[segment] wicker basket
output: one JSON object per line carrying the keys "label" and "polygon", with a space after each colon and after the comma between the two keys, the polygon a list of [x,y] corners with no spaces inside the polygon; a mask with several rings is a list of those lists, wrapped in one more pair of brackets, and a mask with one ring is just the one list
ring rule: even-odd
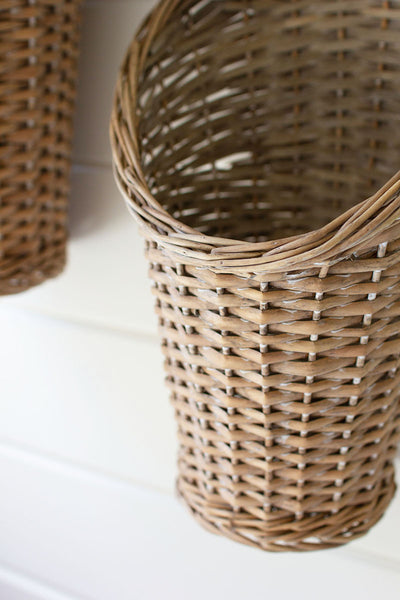
{"label": "wicker basket", "polygon": [[198,520],[212,531],[266,550],[308,550],[337,546],[363,535],[383,514],[395,491],[393,462],[400,429],[398,397],[400,337],[400,173],[396,173],[400,157],[400,1],[232,0],[163,0],[147,19],[130,47],[120,73],[110,130],[117,182],[144,235],[160,326],[169,389],[179,429],[179,492]]}
{"label": "wicker basket", "polygon": [[0,129],[1,133],[0,158],[0,295],[19,292],[59,273],[63,268],[65,262],[68,183],[72,118],[77,74],[77,49],[80,0],[0,0],[1,51],[0,56]]}

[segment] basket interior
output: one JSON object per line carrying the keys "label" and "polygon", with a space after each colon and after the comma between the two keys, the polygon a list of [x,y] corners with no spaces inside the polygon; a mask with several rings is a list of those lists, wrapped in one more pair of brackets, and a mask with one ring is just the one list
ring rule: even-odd
{"label": "basket interior", "polygon": [[400,112],[400,1],[378,2],[369,0],[323,1],[252,0],[248,1],[186,0],[179,3],[152,42],[139,83],[139,132],[143,170],[151,190],[161,205],[175,218],[208,235],[253,241],[261,241],[302,233],[322,226],[347,209],[371,195],[398,170],[400,142],[398,123]]}

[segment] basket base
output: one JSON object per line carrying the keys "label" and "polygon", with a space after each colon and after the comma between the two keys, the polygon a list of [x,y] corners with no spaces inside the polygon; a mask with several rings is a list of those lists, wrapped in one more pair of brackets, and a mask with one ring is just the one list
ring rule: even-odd
{"label": "basket base", "polygon": [[381,519],[395,494],[397,488],[393,476],[382,481],[379,489],[374,490],[374,499],[366,505],[346,507],[336,513],[314,514],[297,519],[293,516],[287,517],[274,517],[271,513],[265,521],[235,512],[227,505],[217,507],[207,502],[200,492],[194,493],[193,487],[178,477],[176,487],[178,496],[183,502],[197,521],[206,529],[215,534],[224,536],[234,541],[270,552],[311,551],[334,548],[348,543],[364,535]]}
{"label": "basket base", "polygon": [[28,260],[26,270],[21,269],[11,275],[8,273],[4,274],[0,272],[0,296],[10,295],[20,293],[38,285],[47,280],[56,277],[63,272],[66,264],[66,252],[64,247],[56,256],[52,256],[50,260],[45,261],[41,264],[31,267]]}

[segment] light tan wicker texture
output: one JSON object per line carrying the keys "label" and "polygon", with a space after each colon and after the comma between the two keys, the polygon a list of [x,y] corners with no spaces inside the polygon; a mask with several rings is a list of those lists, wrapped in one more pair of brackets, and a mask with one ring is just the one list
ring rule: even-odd
{"label": "light tan wicker texture", "polygon": [[76,85],[77,46],[80,0],[0,0],[0,242],[0,295],[20,292],[60,272],[65,264],[68,182],[73,108]]}
{"label": "light tan wicker texture", "polygon": [[180,446],[178,489],[191,511],[210,530],[266,550],[307,550],[337,546],[363,535],[382,516],[395,491],[393,463],[400,430],[398,395],[400,338],[400,175],[398,171],[400,155],[400,2],[280,0],[185,1],[163,0],[145,22],[129,50],[120,72],[111,127],[116,176],[122,191],[145,236],[170,392],[177,419]]}

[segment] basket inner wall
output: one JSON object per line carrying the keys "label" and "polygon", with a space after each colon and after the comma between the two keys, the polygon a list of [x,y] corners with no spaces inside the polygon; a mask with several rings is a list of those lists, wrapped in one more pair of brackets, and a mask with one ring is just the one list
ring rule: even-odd
{"label": "basket inner wall", "polygon": [[179,3],[161,32],[153,42],[139,85],[139,115],[142,163],[151,191],[169,214],[203,233],[222,237],[259,241],[302,233],[324,225],[353,205],[374,193],[398,168],[400,138],[396,133],[400,110],[399,83],[400,21],[389,17],[396,12],[385,8],[387,3],[367,1],[347,2],[296,2],[270,1],[228,2],[191,0]]}

